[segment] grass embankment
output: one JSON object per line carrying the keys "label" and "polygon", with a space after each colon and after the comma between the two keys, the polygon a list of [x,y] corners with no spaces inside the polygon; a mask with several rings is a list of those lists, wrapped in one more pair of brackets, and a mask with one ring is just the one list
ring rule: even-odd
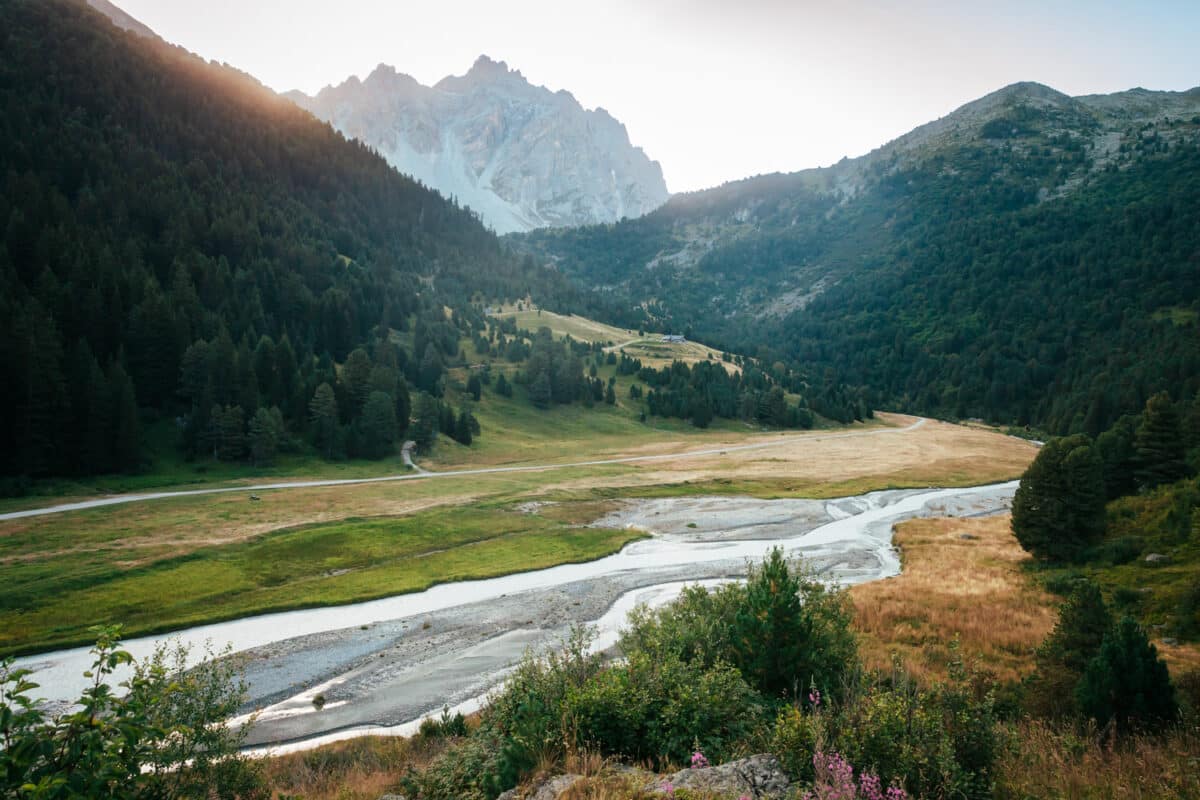
{"label": "grass embankment", "polygon": [[641,534],[629,531],[576,528],[562,521],[495,508],[467,508],[424,513],[396,519],[352,519],[273,532],[259,539],[162,560],[147,567],[123,570],[93,559],[57,559],[51,563],[32,561],[8,563],[5,568],[6,588],[2,600],[6,622],[0,633],[0,650],[11,652],[88,643],[87,627],[97,623],[122,622],[128,636],[272,611],[346,603],[423,590],[437,583],[491,577],[560,564],[592,560],[614,552]]}

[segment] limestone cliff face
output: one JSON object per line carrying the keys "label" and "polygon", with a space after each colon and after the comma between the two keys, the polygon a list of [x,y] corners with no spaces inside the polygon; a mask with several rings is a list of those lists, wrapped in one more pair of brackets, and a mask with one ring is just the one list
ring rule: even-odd
{"label": "limestone cliff face", "polygon": [[287,96],[343,132],[376,148],[395,167],[476,211],[499,234],[545,227],[610,222],[643,215],[663,204],[669,198],[660,166],[630,142],[626,128],[603,109],[585,110],[570,93],[534,86],[504,64],[481,56],[466,75],[448,77],[429,88],[383,64],[363,81],[353,77],[312,97],[294,91]]}

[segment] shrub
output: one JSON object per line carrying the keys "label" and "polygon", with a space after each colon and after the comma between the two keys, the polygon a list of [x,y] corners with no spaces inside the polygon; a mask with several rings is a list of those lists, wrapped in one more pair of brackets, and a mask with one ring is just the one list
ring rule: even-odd
{"label": "shrub", "polygon": [[758,565],[750,567],[747,583],[727,585],[711,592],[701,587],[689,587],[674,604],[653,612],[634,612],[620,645],[625,653],[644,652],[655,657],[672,655],[685,662],[711,666],[721,663],[735,664],[749,685],[768,698],[798,697],[813,684],[832,697],[838,696],[845,677],[856,663],[856,645],[850,626],[851,615],[844,592],[828,589],[787,562],[777,547]]}
{"label": "shrub", "polygon": [[[186,669],[189,650],[159,648],[151,658],[135,665],[130,654],[119,648],[119,628],[93,628],[97,640],[90,684],[71,712],[51,719],[29,693],[36,688],[27,670],[13,670],[11,660],[0,667],[0,769],[5,796],[49,798],[114,797],[127,798],[187,798],[194,797],[267,798],[258,766],[238,755],[245,730],[225,725],[241,704],[245,689],[236,678],[236,665],[209,652],[199,665]],[[133,676],[116,688],[108,682],[118,667],[133,666]]]}
{"label": "shrub", "polygon": [[570,698],[565,712],[576,727],[577,743],[608,755],[617,755],[639,760],[648,759],[661,763],[686,763],[697,747],[718,762],[733,755],[739,745],[763,720],[760,700],[735,668],[719,664],[706,668],[674,658],[656,659],[644,653],[633,653],[625,664],[614,666],[587,682]]}

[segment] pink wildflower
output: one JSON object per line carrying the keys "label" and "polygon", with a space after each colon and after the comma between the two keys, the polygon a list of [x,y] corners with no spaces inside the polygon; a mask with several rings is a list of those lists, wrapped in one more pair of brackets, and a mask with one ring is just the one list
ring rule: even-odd
{"label": "pink wildflower", "polygon": [[695,751],[691,757],[691,768],[693,769],[708,768],[710,765],[707,759],[701,751]]}

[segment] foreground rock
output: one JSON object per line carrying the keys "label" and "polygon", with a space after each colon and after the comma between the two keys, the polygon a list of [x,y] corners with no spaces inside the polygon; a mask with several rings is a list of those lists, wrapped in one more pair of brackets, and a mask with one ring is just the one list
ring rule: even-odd
{"label": "foreground rock", "polygon": [[761,754],[711,767],[695,769],[684,769],[667,778],[655,782],[649,789],[665,792],[669,784],[673,788],[733,797],[745,797],[764,800],[771,798],[784,798],[790,787],[790,781],[777,758],[769,754]]}

